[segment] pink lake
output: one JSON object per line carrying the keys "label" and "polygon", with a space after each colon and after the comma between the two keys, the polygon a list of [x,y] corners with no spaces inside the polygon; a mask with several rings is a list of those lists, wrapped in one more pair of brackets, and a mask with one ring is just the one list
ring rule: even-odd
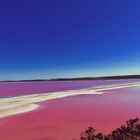
{"label": "pink lake", "polygon": [[125,123],[125,121],[131,118],[140,117],[140,89],[135,87],[131,88],[127,88],[104,91],[104,95],[81,95],[69,97],[64,98],[55,100],[48,101],[41,103],[41,107],[37,110],[27,113],[6,118],[0,120],[0,140],[73,140],[73,138],[77,138],[81,132],[89,126],[92,126],[99,132],[109,133],[114,129]]}
{"label": "pink lake", "polygon": [[140,80],[132,79],[134,80],[96,80],[78,81],[51,81],[33,82],[0,82],[0,97],[8,97],[22,95],[33,94],[46,93],[50,92],[59,91],[78,89],[92,87],[107,85],[117,84],[122,83],[135,82],[140,81]]}

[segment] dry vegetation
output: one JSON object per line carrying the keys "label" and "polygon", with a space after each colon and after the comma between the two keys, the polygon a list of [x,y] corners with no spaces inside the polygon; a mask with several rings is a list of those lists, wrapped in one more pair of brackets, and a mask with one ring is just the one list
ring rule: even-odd
{"label": "dry vegetation", "polygon": [[122,127],[115,129],[117,130],[112,131],[112,133],[107,135],[105,135],[101,133],[96,133],[96,131],[91,127],[90,127],[86,130],[84,131],[86,132],[82,132],[79,139],[77,140],[140,140],[140,123],[139,118],[135,118],[137,119],[130,119],[130,120],[125,123],[127,124],[120,126]]}

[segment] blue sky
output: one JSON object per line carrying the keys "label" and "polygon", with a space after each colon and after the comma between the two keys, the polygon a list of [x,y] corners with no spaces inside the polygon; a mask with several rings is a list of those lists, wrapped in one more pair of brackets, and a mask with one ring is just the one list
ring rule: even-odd
{"label": "blue sky", "polygon": [[10,1],[5,0],[1,2],[0,7],[0,80],[23,79],[51,78],[66,77],[102,76],[107,75],[139,74],[140,74],[140,7],[140,1],[120,0],[115,1],[113,0],[88,0],[84,1],[78,0],[37,0],[28,0],[20,1],[16,0]]}

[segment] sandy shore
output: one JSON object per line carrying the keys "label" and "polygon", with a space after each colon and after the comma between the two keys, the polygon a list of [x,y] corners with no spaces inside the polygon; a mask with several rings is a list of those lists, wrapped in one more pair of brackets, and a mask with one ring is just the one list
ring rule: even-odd
{"label": "sandy shore", "polygon": [[0,98],[0,119],[6,117],[13,115],[19,114],[31,111],[37,109],[39,107],[38,103],[48,100],[56,99],[65,97],[70,96],[85,94],[103,94],[103,92],[101,91],[107,90],[123,88],[128,87],[136,86],[140,86],[140,82],[134,82],[136,83],[131,83],[117,84],[108,86],[104,86],[94,87],[82,89],[76,90],[72,90],[61,92],[46,93],[30,95],[21,96],[8,98]]}

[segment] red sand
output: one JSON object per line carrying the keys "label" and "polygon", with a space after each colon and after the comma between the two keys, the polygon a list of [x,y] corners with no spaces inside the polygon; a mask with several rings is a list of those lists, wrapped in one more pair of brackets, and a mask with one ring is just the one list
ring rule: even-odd
{"label": "red sand", "polygon": [[93,126],[97,130],[105,133],[109,133],[112,130],[118,127],[122,124],[127,120],[131,118],[140,117],[140,94],[139,90],[130,90],[124,89],[118,90],[119,89],[110,91],[103,95],[84,95],[69,97],[61,99],[49,101],[42,103],[40,109],[32,112],[14,116],[10,117],[0,120],[0,140],[71,140],[76,137],[79,136],[80,132],[89,126]]}

